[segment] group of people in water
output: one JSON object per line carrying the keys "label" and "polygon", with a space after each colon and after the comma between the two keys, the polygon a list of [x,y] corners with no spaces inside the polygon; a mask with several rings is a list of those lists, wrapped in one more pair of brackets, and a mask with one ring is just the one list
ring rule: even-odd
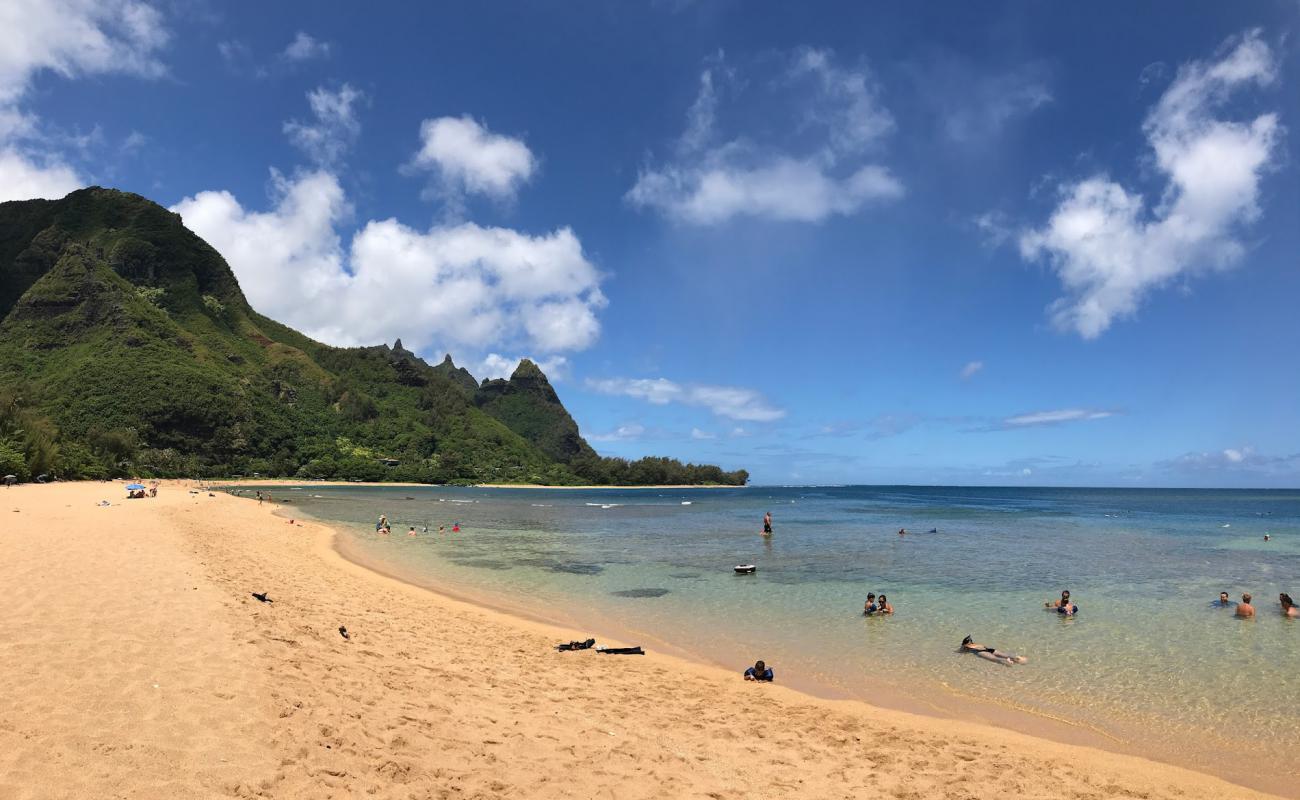
{"label": "group of people in water", "polygon": [[[1253,599],[1251,593],[1242,593],[1240,602],[1233,602],[1227,591],[1221,591],[1214,605],[1221,608],[1234,608],[1234,615],[1239,618],[1246,619],[1254,618],[1256,611],[1252,603]],[[1300,607],[1297,606],[1288,593],[1282,592],[1279,596],[1279,605],[1282,615],[1288,618],[1300,618]]]}
{"label": "group of people in water", "polygon": [[[390,535],[391,531],[391,525],[386,516],[387,515],[381,514],[376,524],[375,529],[378,534],[383,535]],[[408,526],[408,536],[412,537],[416,536],[420,533],[429,533],[429,527],[426,525],[422,527],[421,531],[417,531],[415,526]],[[458,533],[462,531],[459,522],[454,522],[451,528],[451,533]],[[440,525],[437,530],[440,535],[446,532],[445,526]]]}

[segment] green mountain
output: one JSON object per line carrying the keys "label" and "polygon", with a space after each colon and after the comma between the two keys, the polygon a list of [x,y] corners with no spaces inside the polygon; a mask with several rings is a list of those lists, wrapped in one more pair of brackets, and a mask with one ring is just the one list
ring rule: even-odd
{"label": "green mountain", "polygon": [[525,360],[510,379],[479,382],[448,358],[433,367],[400,345],[341,349],[319,343],[252,310],[222,256],[184,226],[180,217],[138,195],[95,187],[58,199],[0,203],[0,473],[94,477],[118,475],[197,476],[260,475],[431,482],[630,483],[744,483],[748,475],[657,458],[631,462],[601,458],[588,446],[541,370]]}

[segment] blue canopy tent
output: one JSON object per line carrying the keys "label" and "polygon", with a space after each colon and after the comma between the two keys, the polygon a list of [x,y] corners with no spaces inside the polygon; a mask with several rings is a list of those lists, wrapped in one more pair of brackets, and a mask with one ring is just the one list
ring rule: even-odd
{"label": "blue canopy tent", "polygon": [[125,488],[130,491],[143,490],[147,488],[143,485],[138,483],[134,483],[130,484],[127,484]]}

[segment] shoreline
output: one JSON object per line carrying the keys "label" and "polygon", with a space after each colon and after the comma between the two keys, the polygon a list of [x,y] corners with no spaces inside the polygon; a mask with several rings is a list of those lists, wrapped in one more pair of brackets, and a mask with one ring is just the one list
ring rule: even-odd
{"label": "shoreline", "polygon": [[[783,686],[812,701],[855,704],[869,710],[918,717],[940,723],[953,723],[988,728],[1068,747],[1077,747],[1189,771],[1257,791],[1276,792],[1274,796],[1300,798],[1300,789],[1293,788],[1285,776],[1261,777],[1245,767],[1233,775],[1192,759],[1177,759],[1178,748],[1162,754],[1082,720],[1067,719],[1036,708],[967,694],[950,685],[942,684],[935,693],[912,691],[894,686],[874,686],[869,699],[851,691],[783,671]],[[357,567],[425,592],[524,623],[575,631],[624,643],[642,644],[672,658],[723,678],[733,676],[733,670],[725,665],[719,654],[707,654],[677,645],[653,631],[635,630],[592,608],[572,615],[548,606],[544,612],[531,611],[510,598],[480,590],[434,584],[433,580],[392,567],[347,544],[351,532],[344,532],[335,522],[312,518],[331,530],[331,547],[340,558]],[[1242,782],[1254,778],[1255,784]]]}
{"label": "shoreline", "polygon": [[406,488],[467,489],[491,489],[570,490],[594,491],[603,490],[683,490],[706,489],[737,489],[753,487],[718,484],[686,484],[622,486],[610,485],[583,485],[561,486],[538,484],[474,484],[466,485],[410,483],[404,482],[362,482],[331,480],[295,480],[284,478],[258,478],[245,480],[221,479],[201,483],[206,486],[223,488],[249,486],[278,486],[282,487],[299,486],[325,486],[379,488],[385,487]]}
{"label": "shoreline", "polygon": [[[1021,796],[1266,797],[1207,774],[1141,758],[1055,742],[985,724],[929,718],[849,700],[825,700],[786,686],[745,685],[734,671],[655,652],[641,658],[553,653],[552,644],[575,637],[572,630],[495,611],[390,577],[348,560],[334,545],[343,535],[334,525],[313,521],[290,524],[269,507],[169,481],[158,498],[95,507],[104,490],[97,484],[55,484],[3,490],[14,520],[35,521],[3,534],[9,553],[0,574],[19,596],[0,612],[6,643],[0,654],[0,794],[20,798],[62,796],[421,796],[441,791],[480,797],[615,796],[678,797],[979,797],[992,785]],[[259,604],[249,592],[266,590],[277,602]],[[352,632],[346,641],[334,629],[342,623]]]}

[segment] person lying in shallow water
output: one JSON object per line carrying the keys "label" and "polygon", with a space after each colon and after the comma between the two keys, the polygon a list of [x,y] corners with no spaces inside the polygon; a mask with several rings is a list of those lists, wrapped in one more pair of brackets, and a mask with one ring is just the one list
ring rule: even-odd
{"label": "person lying in shallow water", "polygon": [[993,647],[987,647],[972,641],[972,637],[968,635],[963,640],[960,647],[961,652],[973,653],[982,658],[1009,666],[1026,663],[1028,659],[1026,657],[1002,652]]}
{"label": "person lying in shallow water", "polygon": [[743,677],[747,681],[770,682],[774,681],[774,672],[770,667],[766,666],[764,661],[759,660],[751,667],[746,670]]}

